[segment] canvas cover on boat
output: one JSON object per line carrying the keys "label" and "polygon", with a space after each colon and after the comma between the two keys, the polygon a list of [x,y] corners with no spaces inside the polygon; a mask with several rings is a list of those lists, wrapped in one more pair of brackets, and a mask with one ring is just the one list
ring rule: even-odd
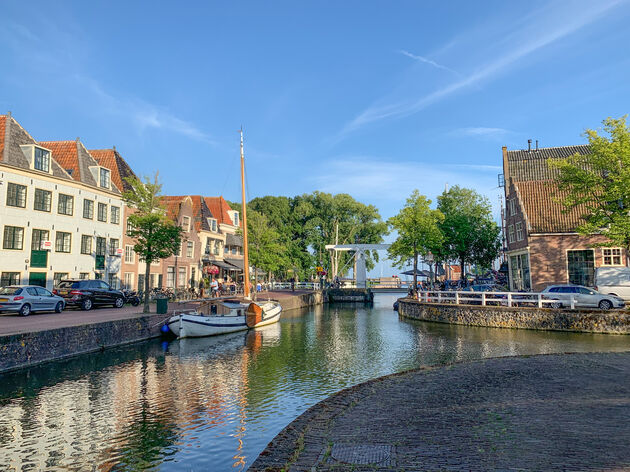
{"label": "canvas cover on boat", "polygon": [[260,306],[255,303],[250,303],[247,309],[246,316],[246,322],[247,326],[251,328],[262,321],[263,314],[263,310],[261,306]]}

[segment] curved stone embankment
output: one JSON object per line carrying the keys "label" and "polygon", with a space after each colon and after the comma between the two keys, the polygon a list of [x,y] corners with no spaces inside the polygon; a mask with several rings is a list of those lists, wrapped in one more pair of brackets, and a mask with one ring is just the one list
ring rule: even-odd
{"label": "curved stone embankment", "polygon": [[[0,335],[0,372],[8,371],[32,366],[44,362],[61,359],[126,344],[142,341],[161,336],[160,329],[163,323],[170,315],[145,314],[139,313],[122,316],[115,310],[110,310],[113,314],[103,314],[103,320],[81,323],[75,320],[82,315],[82,311],[64,312],[65,316],[50,314],[31,316],[26,320],[15,315],[5,315],[11,317],[2,321],[9,322],[13,319],[16,324],[26,321],[32,324],[32,328],[21,326],[20,330],[12,329],[10,322],[5,328],[10,334]],[[261,294],[261,299],[274,298],[279,301],[285,311],[320,304],[324,301],[321,292],[273,292]],[[55,316],[53,324],[48,317],[45,330],[36,324],[40,316]],[[91,313],[98,314],[98,309]],[[106,319],[109,315],[113,319]]]}
{"label": "curved stone embankment", "polygon": [[610,334],[630,334],[630,312],[623,310],[613,310],[605,312],[600,310],[570,310],[524,307],[512,307],[426,303],[407,298],[399,300],[399,316],[425,321],[485,327],[512,328],[582,332]]}
{"label": "curved stone embankment", "polygon": [[566,354],[498,358],[410,371],[381,378],[344,390],[313,406],[284,429],[255,460],[248,471],[339,471],[346,470],[483,471],[496,470],[551,471],[630,470],[630,427],[630,352],[614,353]]}

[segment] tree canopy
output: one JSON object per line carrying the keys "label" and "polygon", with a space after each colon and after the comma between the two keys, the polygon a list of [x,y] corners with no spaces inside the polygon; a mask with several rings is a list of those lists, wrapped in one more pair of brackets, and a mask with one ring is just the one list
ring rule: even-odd
{"label": "tree canopy", "polygon": [[402,268],[412,263],[414,274],[414,287],[417,287],[418,257],[437,252],[441,247],[443,240],[443,235],[439,225],[444,219],[442,212],[431,208],[431,200],[420,194],[418,190],[414,190],[412,194],[407,200],[405,205],[398,214],[388,220],[389,227],[396,231],[398,236],[388,249],[388,253],[395,266]]}
{"label": "tree canopy", "polygon": [[160,202],[161,186],[156,173],[152,182],[147,176],[144,182],[135,177],[127,177],[126,182],[132,187],[122,195],[126,204],[135,210],[128,218],[130,226],[127,231],[129,236],[135,240],[134,250],[145,263],[145,296],[144,313],[149,312],[149,279],[151,263],[171,256],[177,252],[181,245],[181,235],[182,229],[167,218],[165,210]]}
{"label": "tree canopy", "polygon": [[610,241],[630,250],[630,130],[626,122],[626,115],[618,119],[608,118],[603,121],[603,134],[589,128],[584,132],[590,146],[590,154],[583,155],[577,154],[565,159],[549,159],[549,165],[560,171],[556,180],[562,194],[559,199],[568,210],[578,210],[584,222],[576,230],[583,234],[602,234]]}
{"label": "tree canopy", "polygon": [[439,225],[443,235],[444,241],[438,255],[442,260],[458,260],[461,268],[461,278],[465,279],[465,264],[468,263],[488,267],[498,256],[500,248],[500,228],[492,217],[491,206],[487,198],[480,195],[475,190],[454,186],[438,196],[438,209],[444,214],[444,219]]}

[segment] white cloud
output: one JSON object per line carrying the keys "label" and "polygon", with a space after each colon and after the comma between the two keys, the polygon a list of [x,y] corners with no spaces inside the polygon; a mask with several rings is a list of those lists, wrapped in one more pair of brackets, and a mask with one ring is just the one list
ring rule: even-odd
{"label": "white cloud", "polygon": [[486,139],[504,139],[510,135],[515,134],[511,131],[503,128],[489,127],[466,127],[455,129],[448,133],[450,136],[461,137],[474,137]]}
{"label": "white cloud", "polygon": [[427,58],[422,56],[416,55],[405,50],[400,50],[399,53],[420,62],[428,64],[436,68],[448,71],[453,73],[459,75],[457,72],[450,68]]}
{"label": "white cloud", "polygon": [[[509,35],[505,49],[492,60],[463,78],[415,99],[402,99],[387,103],[383,99],[366,109],[345,125],[337,136],[337,140],[354,131],[367,125],[384,119],[404,117],[418,112],[426,107],[463,90],[495,77],[527,56],[575,32],[597,20],[610,10],[620,4],[622,0],[611,0],[613,1],[585,2],[578,5],[561,3],[551,4],[532,14],[530,19],[518,30]],[[488,53],[479,45],[480,54],[485,57]],[[467,44],[468,50],[475,49],[475,45]]]}

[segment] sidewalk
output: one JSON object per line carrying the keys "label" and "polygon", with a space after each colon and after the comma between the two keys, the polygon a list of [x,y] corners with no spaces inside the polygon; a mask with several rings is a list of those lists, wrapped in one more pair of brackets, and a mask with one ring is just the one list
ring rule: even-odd
{"label": "sidewalk", "polygon": [[249,471],[373,471],[377,470],[424,471],[566,471],[630,471],[630,352],[618,353],[547,355],[529,357],[499,358],[412,371],[382,378],[344,390],[312,407],[283,430],[250,467]]}

